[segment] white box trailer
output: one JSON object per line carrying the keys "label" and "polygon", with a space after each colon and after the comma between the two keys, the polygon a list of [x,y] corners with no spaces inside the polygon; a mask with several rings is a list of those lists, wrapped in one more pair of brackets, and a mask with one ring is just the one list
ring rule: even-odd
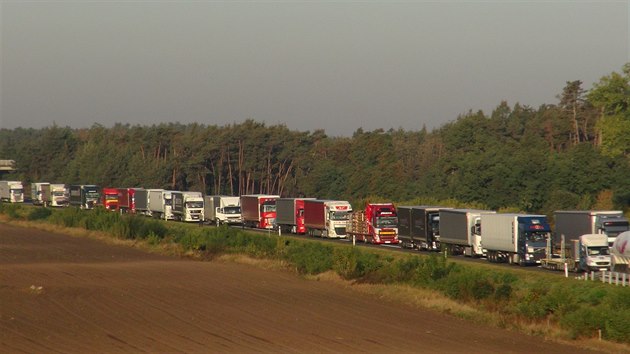
{"label": "white box trailer", "polygon": [[626,231],[618,235],[611,248],[611,270],[617,272],[630,273],[630,231]]}

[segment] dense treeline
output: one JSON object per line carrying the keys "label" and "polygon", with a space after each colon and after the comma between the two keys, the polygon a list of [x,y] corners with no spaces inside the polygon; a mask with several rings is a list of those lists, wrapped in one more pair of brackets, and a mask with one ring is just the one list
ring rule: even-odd
{"label": "dense treeline", "polygon": [[322,131],[306,132],[292,131],[283,125],[268,126],[251,120],[228,126],[171,123],[149,126],[114,125],[111,129],[96,124],[87,130],[55,126],[39,129],[0,129],[0,157],[17,160],[18,171],[13,177],[29,182],[95,183],[104,186],[114,186],[180,189],[226,194],[271,193],[287,196],[312,196],[357,201],[372,197],[405,202],[420,197],[456,200],[467,203],[481,203],[490,208],[516,208],[530,212],[546,212],[560,208],[628,208],[630,204],[630,63],[624,66],[622,72],[605,76],[587,92],[579,81],[568,82],[558,97],[558,103],[543,105],[537,109],[517,104],[511,106],[502,101],[490,115],[473,111],[433,131],[376,130],[372,131],[357,130],[352,137],[330,137]]}

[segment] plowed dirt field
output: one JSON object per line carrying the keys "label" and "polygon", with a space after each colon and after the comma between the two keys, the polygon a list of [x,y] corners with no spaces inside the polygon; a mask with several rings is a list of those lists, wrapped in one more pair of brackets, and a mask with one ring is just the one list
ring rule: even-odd
{"label": "plowed dirt field", "polygon": [[513,332],[473,324],[450,316],[391,303],[379,303],[339,284],[305,280],[287,271],[271,271],[252,266],[226,262],[202,262],[149,254],[132,248],[111,245],[95,240],[0,224],[0,352],[56,353],[133,352],[318,352],[347,352],[392,353],[407,352],[442,353],[581,353],[586,351]]}

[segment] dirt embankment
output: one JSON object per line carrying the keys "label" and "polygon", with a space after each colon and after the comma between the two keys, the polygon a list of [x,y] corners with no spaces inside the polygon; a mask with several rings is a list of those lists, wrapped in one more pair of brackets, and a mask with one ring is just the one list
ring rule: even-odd
{"label": "dirt embankment", "polygon": [[446,353],[581,353],[586,351],[513,332],[473,324],[445,315],[391,303],[383,303],[338,284],[304,280],[289,272],[266,270],[246,265],[221,262],[199,262],[149,254],[130,248],[109,245],[93,240],[0,224],[0,353],[23,352],[294,352],[411,352]]}

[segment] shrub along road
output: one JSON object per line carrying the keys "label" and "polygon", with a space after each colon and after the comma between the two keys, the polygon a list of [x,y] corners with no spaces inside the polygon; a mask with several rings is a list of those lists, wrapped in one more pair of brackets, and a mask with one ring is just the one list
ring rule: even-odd
{"label": "shrub along road", "polygon": [[304,280],[287,271],[273,271],[235,263],[194,261],[145,253],[136,249],[106,244],[95,240],[0,224],[0,352],[255,352],[403,352],[520,353],[547,352],[575,354],[587,351],[512,332],[470,323],[450,316],[390,303],[379,303],[341,284]]}

